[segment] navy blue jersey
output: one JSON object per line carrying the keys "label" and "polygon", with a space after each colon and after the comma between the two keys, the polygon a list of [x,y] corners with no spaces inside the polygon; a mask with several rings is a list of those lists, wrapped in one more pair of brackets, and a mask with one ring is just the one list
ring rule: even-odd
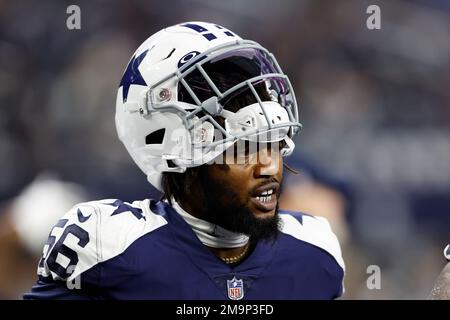
{"label": "navy blue jersey", "polygon": [[339,244],[327,221],[323,218],[280,210],[281,223],[277,240],[271,243],[259,242],[246,259],[236,266],[226,264],[201,243],[191,228],[167,202],[150,200],[136,201],[130,204],[114,199],[83,203],[76,206],[60,219],[51,232],[38,267],[38,281],[31,291],[24,295],[24,299],[175,299],[203,300],[242,299],[333,299],[339,297],[343,290],[344,265]]}

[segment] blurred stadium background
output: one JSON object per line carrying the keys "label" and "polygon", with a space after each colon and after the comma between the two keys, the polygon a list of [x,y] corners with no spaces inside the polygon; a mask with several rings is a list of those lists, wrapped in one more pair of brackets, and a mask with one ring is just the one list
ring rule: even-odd
{"label": "blurred stadium background", "polygon": [[[295,154],[286,161],[301,172],[297,177],[286,172],[287,186],[282,206],[328,217],[340,239],[347,267],[345,299],[425,299],[444,263],[441,251],[449,239],[450,219],[450,2],[443,0],[389,1],[293,1],[250,0],[56,1],[1,0],[0,8],[0,299],[17,299],[34,281],[39,252],[49,228],[74,202],[102,198],[140,199],[157,195],[116,138],[114,119],[116,90],[127,61],[140,43],[161,27],[191,20],[211,21],[223,25],[244,37],[258,41],[274,53],[293,83],[301,108],[300,113],[305,130],[297,137]],[[66,9],[72,3],[81,7],[81,30],[70,31],[66,27]],[[382,30],[368,30],[366,9],[372,3],[381,7]],[[370,290],[366,285],[368,265],[378,265],[381,270],[381,289]]]}

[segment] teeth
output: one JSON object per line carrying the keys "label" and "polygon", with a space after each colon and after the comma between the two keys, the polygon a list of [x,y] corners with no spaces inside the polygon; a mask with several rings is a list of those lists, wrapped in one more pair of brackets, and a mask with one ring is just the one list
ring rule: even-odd
{"label": "teeth", "polygon": [[257,200],[264,203],[267,203],[272,201],[272,197],[273,196],[270,195],[266,196],[256,197]]}
{"label": "teeth", "polygon": [[268,203],[272,201],[272,195],[274,191],[273,189],[269,189],[271,190],[267,190],[263,192],[262,192],[260,196],[256,196],[255,198],[259,201],[263,203]]}
{"label": "teeth", "polygon": [[264,191],[260,194],[263,196],[271,195],[273,193],[273,189],[269,189],[269,190]]}

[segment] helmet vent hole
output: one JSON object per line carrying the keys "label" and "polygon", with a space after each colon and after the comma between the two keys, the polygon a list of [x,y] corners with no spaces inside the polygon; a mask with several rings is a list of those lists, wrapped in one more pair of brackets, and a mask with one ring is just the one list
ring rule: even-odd
{"label": "helmet vent hole", "polygon": [[147,135],[145,139],[145,142],[147,145],[152,144],[162,144],[164,138],[165,132],[165,128],[163,128],[158,130],[157,130]]}
{"label": "helmet vent hole", "polygon": [[281,117],[279,116],[277,116],[278,120],[282,121],[281,120]]}
{"label": "helmet vent hole", "polygon": [[170,168],[175,168],[178,166],[171,160],[167,160],[167,166]]}

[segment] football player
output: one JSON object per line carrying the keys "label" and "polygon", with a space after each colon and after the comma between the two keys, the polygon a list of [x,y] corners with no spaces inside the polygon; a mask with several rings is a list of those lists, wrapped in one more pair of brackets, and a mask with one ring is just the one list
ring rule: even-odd
{"label": "football player", "polygon": [[339,244],[326,219],[278,209],[283,171],[283,158],[294,150],[293,136],[301,129],[295,95],[290,82],[271,53],[258,43],[243,39],[233,32],[217,24],[202,22],[186,22],[161,30],[146,40],[132,56],[120,82],[116,105],[116,124],[118,135],[133,159],[147,177],[149,182],[165,194],[159,201],[149,199],[127,203],[115,198],[78,204],[59,220],[51,232],[38,267],[39,282],[24,297],[30,299],[267,299],[335,299],[343,293],[344,264]]}

